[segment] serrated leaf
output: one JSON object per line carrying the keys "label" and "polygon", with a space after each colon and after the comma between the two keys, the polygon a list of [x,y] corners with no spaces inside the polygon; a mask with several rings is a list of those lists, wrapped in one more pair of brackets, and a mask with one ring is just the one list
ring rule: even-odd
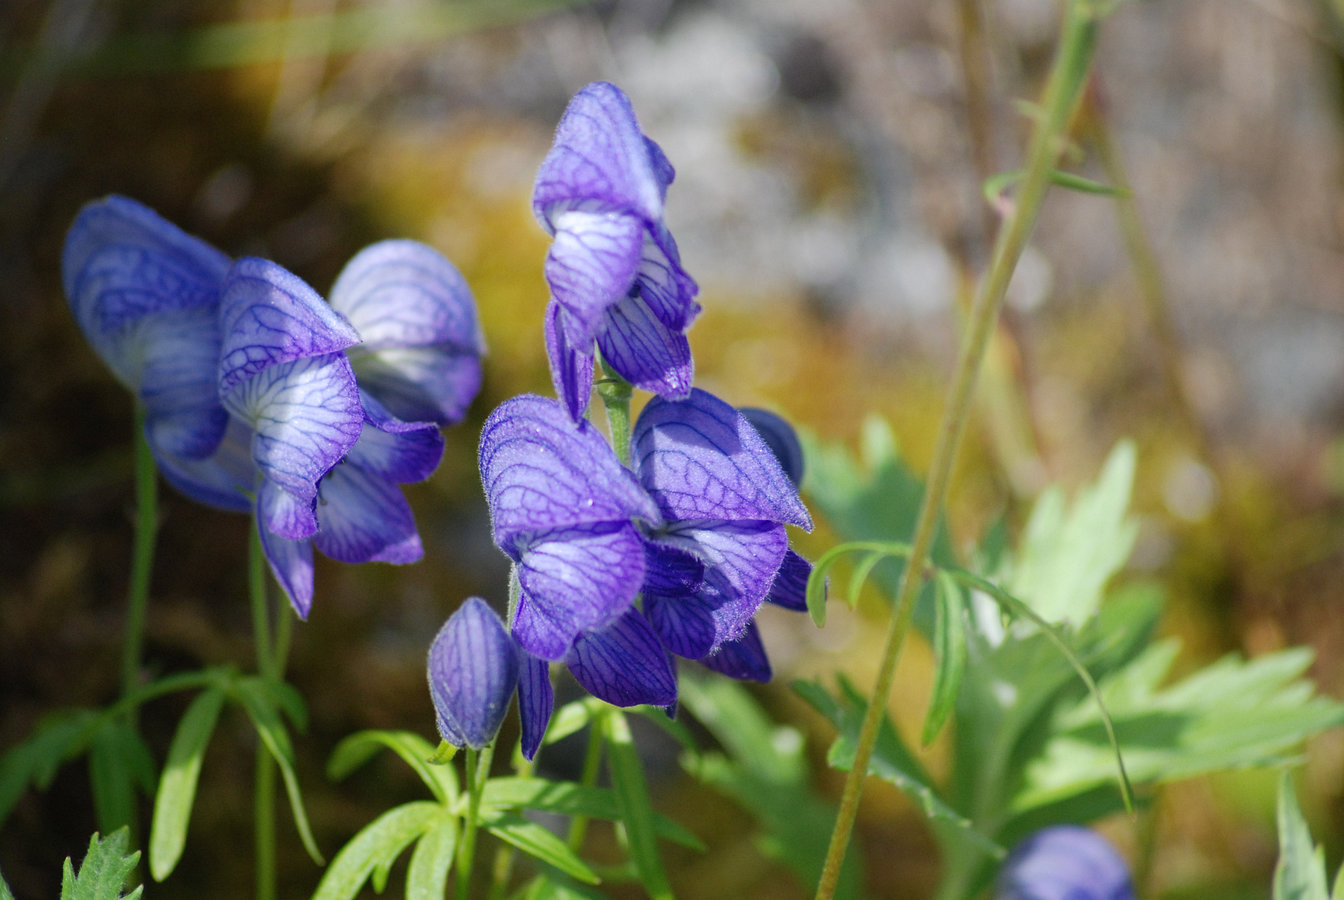
{"label": "serrated leaf", "polygon": [[[499,777],[488,780],[481,792],[481,810],[502,812],[515,809],[533,809],[565,815],[615,820],[622,816],[621,807],[615,793],[608,789],[567,782],[556,782],[534,777]],[[703,849],[703,845],[696,836],[672,820],[655,813],[654,828],[658,836],[691,848]]]}
{"label": "serrated leaf", "polygon": [[61,895],[62,900],[136,900],[141,896],[143,888],[138,886],[129,894],[122,893],[127,878],[135,868],[140,856],[139,851],[129,852],[129,829],[123,827],[103,840],[96,832],[91,839],[88,851],[76,874],[69,856],[64,862]]}
{"label": "serrated leaf", "polygon": [[328,777],[334,780],[342,780],[373,757],[381,749],[390,749],[400,757],[422,780],[440,803],[449,805],[456,799],[458,791],[456,777],[451,767],[434,765],[429,762],[434,753],[434,746],[417,734],[406,731],[368,730],[352,734],[340,741],[332,753],[327,766]]}
{"label": "serrated leaf", "polygon": [[155,801],[149,844],[149,867],[153,878],[160,882],[174,870],[183,850],[204,754],[215,728],[226,696],[222,689],[212,688],[200,693],[188,707],[179,723],[170,746]]}
{"label": "serrated leaf", "polygon": [[297,830],[308,854],[319,866],[325,863],[316,845],[307,817],[294,768],[294,755],[291,741],[281,718],[271,691],[267,690],[263,682],[267,680],[259,675],[238,679],[233,683],[234,693],[251,720],[262,742],[279,768]]}
{"label": "serrated leaf", "polygon": [[[1344,722],[1344,705],[1316,693],[1310,681],[1301,677],[1311,661],[1309,649],[1293,648],[1246,661],[1232,654],[1168,687],[1158,688],[1176,654],[1176,642],[1164,640],[1100,683],[1101,692],[1111,716],[1131,779],[1136,783],[1159,783],[1227,769],[1279,765],[1289,760],[1307,737]],[[1086,701],[1059,710],[1052,726],[1053,734],[1040,756],[1028,766],[1013,808],[1018,813],[1081,791],[1105,778],[1104,770],[1113,767],[1095,705]]]}
{"label": "serrated leaf", "polygon": [[458,838],[457,818],[450,816],[444,816],[422,835],[411,856],[406,878],[406,900],[444,900],[448,875],[452,865]]}
{"label": "serrated leaf", "polygon": [[[1006,852],[995,841],[976,830],[968,818],[948,804],[940,795],[927,774],[901,739],[889,717],[884,714],[868,767],[868,773],[896,785],[920,807],[926,817],[959,833],[967,842],[995,858]],[[868,703],[847,680],[840,677],[843,699],[839,701],[817,683],[794,682],[794,690],[835,725],[839,733],[828,754],[828,763],[835,768],[848,771],[853,765],[858,734]]]}
{"label": "serrated leaf", "polygon": [[380,865],[389,866],[412,841],[444,822],[455,819],[441,804],[428,800],[406,803],[385,812],[355,835],[338,853],[324,872],[312,900],[351,900]]}
{"label": "serrated leaf", "polygon": [[1273,876],[1273,900],[1330,900],[1327,890],[1323,848],[1315,845],[1297,801],[1291,775],[1287,770],[1280,777],[1277,805],[1277,824],[1279,836],[1279,856]]}
{"label": "serrated leaf", "polygon": [[536,859],[588,884],[597,884],[601,879],[560,838],[548,830],[513,813],[495,811],[488,816],[482,815],[481,826],[500,839],[521,850]]}
{"label": "serrated leaf", "polygon": [[654,900],[670,900],[673,895],[657,846],[653,812],[641,761],[635,748],[627,722],[620,710],[612,710],[606,717],[608,758],[612,782],[619,801],[629,850],[644,888]]}
{"label": "serrated leaf", "polygon": [[936,664],[934,682],[930,702],[921,733],[921,742],[925,747],[933,741],[955,708],[967,660],[966,614],[964,597],[961,589],[946,572],[940,571],[935,581],[936,612],[933,639]]}
{"label": "serrated leaf", "polygon": [[1028,603],[1039,616],[1052,623],[1069,622],[1080,626],[1096,613],[1106,582],[1127,562],[1137,535],[1137,524],[1127,513],[1135,466],[1135,450],[1128,441],[1119,443],[1110,454],[1096,483],[1078,492],[1072,503],[1067,504],[1058,486],[1047,488],[1037,499],[1022,536],[1004,589]]}

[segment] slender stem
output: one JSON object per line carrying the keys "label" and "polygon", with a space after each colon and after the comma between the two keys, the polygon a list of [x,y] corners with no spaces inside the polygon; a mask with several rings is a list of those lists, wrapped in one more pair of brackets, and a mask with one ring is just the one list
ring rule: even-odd
{"label": "slender stem", "polygon": [[1087,0],[1073,0],[1068,7],[1059,50],[1042,101],[1042,116],[1037,122],[1028,156],[1027,171],[1008,222],[996,241],[990,268],[973,305],[963,339],[913,537],[910,556],[900,582],[873,691],[858,736],[854,762],[846,777],[837,819],[816,896],[820,900],[833,898],[852,830],[877,733],[887,705],[902,644],[908,631],[923,570],[935,533],[966,422],[972,392],[1008,283],[1036,220],[1063,133],[1086,80],[1095,41],[1096,22]]}
{"label": "slender stem", "polygon": [[254,522],[249,549],[248,587],[258,673],[272,675],[273,665],[270,618],[268,604],[265,557],[257,527],[259,523]]}
{"label": "slender stem", "polygon": [[[127,696],[137,687],[143,651],[145,621],[158,525],[156,466],[144,434],[145,414],[143,407],[137,405],[135,417],[136,442],[134,470],[136,505],[131,569],[127,602],[127,616],[122,659],[122,697]],[[137,711],[132,705],[127,712],[128,720],[134,723]]]}
{"label": "slender stem", "polygon": [[[602,759],[606,730],[596,718],[590,723],[588,741],[581,776],[581,784],[588,788],[596,784]],[[568,846],[577,853],[582,848],[589,820],[587,816],[577,815],[572,818],[568,838]]]}
{"label": "slender stem", "polygon": [[596,390],[605,407],[613,448],[619,460],[625,465],[630,465],[630,442],[631,432],[630,407],[633,391],[632,386],[613,370],[609,368],[605,360],[601,360],[601,366],[605,377],[597,383]]}
{"label": "slender stem", "polygon": [[468,804],[463,831],[458,847],[456,894],[457,900],[468,900],[478,826],[480,801],[484,783],[488,777],[493,754],[493,743],[478,751],[468,747],[466,752],[465,775],[467,780]]}
{"label": "slender stem", "polygon": [[[491,883],[487,900],[501,900],[505,895],[512,872],[516,853],[513,845],[502,842],[496,852],[492,868]],[[532,760],[527,760],[521,757],[521,751],[515,755],[515,775],[525,778],[531,776],[536,766],[536,757]]]}
{"label": "slender stem", "polygon": [[[257,900],[275,900],[277,888],[275,804],[277,766],[264,744],[258,740],[255,759],[254,805],[254,826],[256,893]],[[265,559],[257,526],[254,522],[249,548],[248,586],[258,672],[268,678],[279,678],[272,638]]]}

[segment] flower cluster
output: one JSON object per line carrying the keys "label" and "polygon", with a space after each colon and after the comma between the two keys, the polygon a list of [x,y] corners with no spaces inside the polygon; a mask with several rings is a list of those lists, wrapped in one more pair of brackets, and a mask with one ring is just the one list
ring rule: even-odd
{"label": "flower cluster", "polygon": [[1003,865],[994,896],[996,900],[1134,900],[1135,892],[1127,865],[1111,844],[1097,832],[1074,824],[1044,828],[1032,834],[1016,846]]}
{"label": "flower cluster", "polygon": [[226,510],[253,511],[266,558],[300,617],[307,617],[313,596],[313,548],[341,562],[412,562],[424,554],[411,512],[397,485],[426,479],[437,466],[445,446],[438,426],[458,421],[479,388],[483,344],[471,295],[457,270],[436,251],[412,241],[387,241],[367,247],[346,265],[326,301],[301,279],[268,259],[229,257],[128,198],[112,195],[83,207],[68,234],[63,253],[63,282],[74,316],[95,351],[143,406],[146,441],[165,479],[193,499]]}
{"label": "flower cluster", "polygon": [[[695,283],[683,270],[675,242],[663,221],[663,202],[675,172],[660,148],[641,132],[627,97],[613,85],[597,82],[572,99],[537,178],[533,203],[538,220],[555,238],[544,267],[550,295],[544,331],[557,400],[527,394],[507,400],[490,415],[483,428],[478,459],[495,542],[514,563],[509,626],[514,650],[497,652],[494,664],[447,649],[458,645],[443,637],[430,652],[430,681],[443,738],[458,745],[476,692],[466,684],[491,684],[507,695],[517,683],[525,757],[535,755],[553,710],[549,663],[562,662],[590,694],[618,706],[653,705],[676,710],[676,655],[739,679],[768,680],[772,671],[753,617],[765,601],[802,611],[810,564],[790,549],[786,525],[811,529],[811,517],[797,494],[803,456],[791,428],[777,416],[761,410],[741,410],[692,385],[692,360],[685,332],[699,311]],[[586,418],[599,353],[603,367],[628,384],[654,393],[633,426],[626,460]]]}

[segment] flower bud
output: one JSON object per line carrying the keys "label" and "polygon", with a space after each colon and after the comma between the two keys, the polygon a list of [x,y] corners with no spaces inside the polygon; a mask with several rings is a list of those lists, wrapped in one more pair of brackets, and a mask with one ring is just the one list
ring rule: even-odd
{"label": "flower bud", "polygon": [[442,626],[430,649],[428,659],[428,680],[441,737],[454,746],[481,749],[494,740],[518,682],[519,664],[517,647],[498,616],[485,601],[472,596]]}
{"label": "flower bud", "polygon": [[1036,832],[1020,843],[1009,856],[1000,874],[995,900],[1134,900],[1135,894],[1126,863],[1108,841],[1092,830],[1078,826],[1052,826]]}

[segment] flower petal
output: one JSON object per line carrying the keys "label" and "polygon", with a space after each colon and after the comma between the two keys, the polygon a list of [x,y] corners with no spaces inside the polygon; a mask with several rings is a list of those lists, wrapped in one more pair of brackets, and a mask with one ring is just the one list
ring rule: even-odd
{"label": "flower petal", "polygon": [[251,456],[252,432],[241,420],[229,416],[226,434],[212,454],[204,459],[184,458],[164,453],[151,442],[150,446],[160,471],[171,485],[190,498],[213,507],[236,512],[250,512],[253,508],[253,501],[250,495],[256,488],[258,473]]}
{"label": "flower petal", "polygon": [[660,223],[652,231],[646,232],[641,261],[636,275],[640,295],[659,320],[671,331],[683,332],[691,325],[702,308],[694,299],[699,289],[696,283],[683,268],[676,243],[669,230]]}
{"label": "flower petal", "polygon": [[660,536],[662,540],[696,556],[705,563],[705,583],[733,600],[738,632],[755,611],[768,593],[787,551],[787,536],[784,526],[766,522],[714,523],[683,522],[675,524]]}
{"label": "flower petal", "polygon": [[519,679],[519,663],[517,649],[498,616],[483,599],[471,596],[449,617],[438,633],[429,650],[427,668],[429,687],[441,736],[450,743],[479,750],[494,741]]}
{"label": "flower petal", "polygon": [[677,695],[676,671],[672,661],[651,626],[637,610],[630,609],[607,628],[596,631],[586,631],[576,639],[565,660],[576,680],[594,696],[616,706],[625,707],[645,704],[665,707],[675,703]]}
{"label": "flower petal", "polygon": [[693,362],[688,341],[681,333],[672,330],[660,322],[640,296],[627,296],[609,308],[599,324],[596,338],[603,357],[614,370],[633,385],[670,400],[689,397],[693,376]]}
{"label": "flower petal", "polygon": [[545,263],[544,273],[553,298],[571,315],[575,330],[568,335],[576,346],[589,344],[595,336],[601,316],[609,307],[629,294],[642,258],[645,224],[638,217],[622,213],[569,210],[556,217],[557,231]]}
{"label": "flower petal", "polygon": [[239,382],[253,377],[271,367],[300,359],[331,354],[359,343],[359,335],[341,315],[334,310],[302,280],[275,263],[260,258],[243,258],[234,264],[224,281],[220,301],[222,348],[219,363],[219,390],[222,395],[232,392]]}
{"label": "flower petal", "polygon": [[1135,892],[1126,863],[1106,839],[1090,829],[1072,825],[1047,827],[1032,834],[1013,849],[1001,870],[995,894],[997,900],[1133,900]]}
{"label": "flower petal", "polygon": [[527,602],[519,604],[513,630],[521,646],[535,655],[550,660],[559,660],[580,631],[604,627],[630,607],[644,580],[643,544],[634,526],[630,522],[602,523],[548,533],[534,543],[521,546],[517,572]]}
{"label": "flower petal", "polygon": [[757,520],[795,524],[811,530],[812,521],[796,490],[759,434],[734,408],[702,390],[694,389],[687,400],[673,401],[654,398],[641,413],[633,429],[632,452],[635,469],[667,518],[734,521]]}
{"label": "flower petal", "polygon": [[644,594],[644,612],[669,651],[689,659],[699,659],[717,651],[723,645],[738,639],[743,635],[759,605],[759,601],[746,596],[725,592],[706,583],[695,595],[672,597],[649,593]]}
{"label": "flower petal", "polygon": [[308,540],[289,540],[272,534],[262,523],[259,515],[257,525],[264,554],[275,577],[289,599],[291,604],[301,619],[307,619],[313,599],[313,559],[312,542]]}
{"label": "flower petal", "polygon": [[347,461],[398,483],[418,482],[427,479],[437,467],[443,456],[444,438],[437,425],[431,421],[403,421],[392,416],[371,394],[361,388],[360,395],[364,411],[364,425],[356,442],[345,457]]}
{"label": "flower petal", "polygon": [[572,422],[564,409],[555,401],[533,395],[520,395],[504,402],[490,416],[483,427],[479,455],[480,470],[491,515],[493,536],[497,544],[513,559],[519,560],[518,542],[528,536],[571,527],[640,519],[653,523],[660,521],[656,506],[627,469],[620,464],[606,439],[587,421]]}
{"label": "flower petal", "polygon": [[576,202],[595,201],[607,209],[628,210],[651,222],[661,219],[663,195],[674,174],[663,153],[643,136],[628,98],[617,86],[598,81],[583,88],[571,100],[557,128],[554,143],[539,170],[533,196],[533,208],[539,220],[553,234],[560,230],[553,222],[553,211]]}
{"label": "flower petal", "polygon": [[343,314],[364,340],[348,353],[362,388],[373,392],[394,415],[406,420],[424,420],[447,423],[459,420],[480,386],[480,358],[486,351],[473,296],[458,270],[441,254],[424,244],[408,240],[389,240],[370,245],[354,256],[340,273],[329,295],[332,308]]}
{"label": "flower petal", "polygon": [[693,555],[675,547],[663,545],[646,538],[645,547],[646,573],[643,591],[672,597],[689,595],[698,591],[703,582],[705,565]]}
{"label": "flower petal", "polygon": [[740,638],[720,645],[716,651],[700,660],[703,665],[717,672],[739,680],[749,680],[764,683],[772,679],[772,669],[756,624],[751,621]]}
{"label": "flower petal", "polygon": [[349,563],[360,563],[374,561],[403,564],[417,561],[423,557],[423,549],[409,505],[395,483],[348,460],[336,466],[321,480],[316,515],[318,528],[314,538],[316,548],[330,558]]}
{"label": "flower petal", "polygon": [[271,480],[263,480],[258,487],[256,496],[257,514],[259,520],[270,533],[287,540],[303,540],[311,537],[317,531],[316,496],[311,500],[300,499]]}
{"label": "flower petal", "polygon": [[533,760],[542,742],[554,709],[554,691],[550,678],[549,663],[520,649],[520,670],[518,686],[518,698],[521,727],[521,750],[526,759]]}
{"label": "flower petal", "polygon": [[813,568],[811,563],[790,549],[786,554],[771,584],[765,601],[793,611],[807,611],[806,588]]}
{"label": "flower petal", "polygon": [[303,501],[316,499],[316,481],[343,457],[359,437],[364,416],[353,374],[343,353],[338,352],[270,366],[249,378],[235,381],[232,390],[220,396],[226,408],[254,428],[253,457],[263,475]]}
{"label": "flower petal", "polygon": [[744,407],[738,410],[759,434],[770,449],[786,475],[796,488],[800,487],[804,472],[804,459],[801,445],[793,428],[783,417],[765,409]]}
{"label": "flower petal", "polygon": [[548,305],[545,326],[545,340],[554,388],[559,399],[575,422],[580,421],[586,412],[591,398],[595,357],[591,343],[574,345],[568,338],[565,322],[569,315],[553,299]]}

